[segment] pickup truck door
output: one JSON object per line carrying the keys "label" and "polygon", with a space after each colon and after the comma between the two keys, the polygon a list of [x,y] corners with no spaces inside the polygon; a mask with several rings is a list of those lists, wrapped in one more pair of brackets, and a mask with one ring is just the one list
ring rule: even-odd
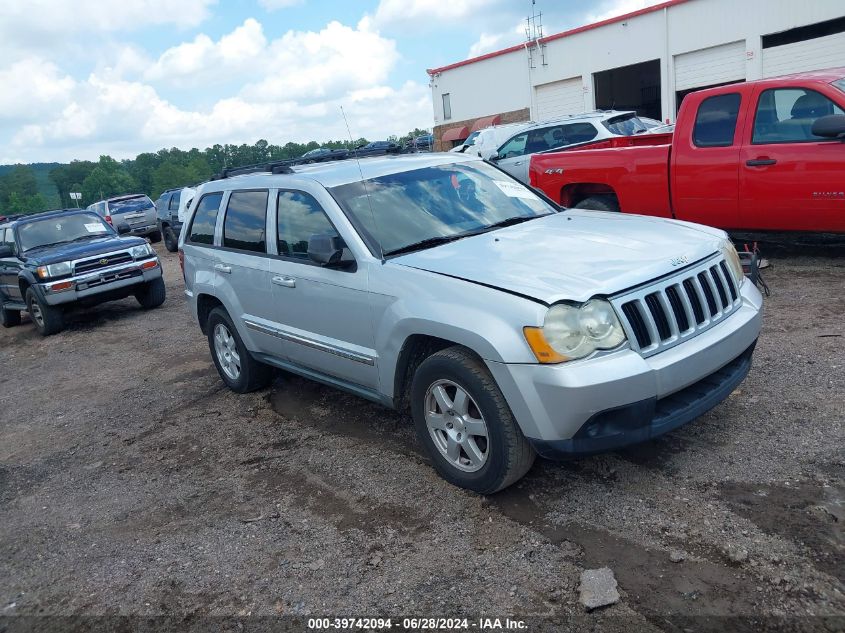
{"label": "pickup truck door", "polygon": [[738,87],[736,91],[726,92],[698,100],[695,94],[688,95],[679,119],[686,114],[686,125],[675,127],[671,163],[671,186],[672,206],[676,218],[725,229],[739,228],[739,202],[738,165],[744,114],[747,109],[747,92]]}
{"label": "pickup truck door", "polygon": [[270,238],[276,240],[276,255],[270,258],[270,278],[275,329],[282,342],[285,357],[297,365],[369,389],[378,387],[377,357],[374,347],[374,335],[368,288],[368,272],[365,266],[342,269],[321,266],[310,260],[308,253],[308,241],[313,234],[338,233],[317,198],[306,192],[295,190],[278,190],[276,227]]}
{"label": "pickup truck door", "polygon": [[815,137],[811,132],[812,124],[821,116],[845,113],[845,95],[823,94],[824,85],[817,89],[799,86],[785,87],[767,89],[757,88],[754,95],[755,103],[753,122],[749,124],[740,160],[740,179],[741,219],[744,228],[789,231],[845,231],[845,142]]}

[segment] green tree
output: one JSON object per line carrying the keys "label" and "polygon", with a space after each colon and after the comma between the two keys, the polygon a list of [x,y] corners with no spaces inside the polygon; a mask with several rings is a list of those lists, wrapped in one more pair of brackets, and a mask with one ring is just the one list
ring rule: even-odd
{"label": "green tree", "polygon": [[[50,180],[54,183],[59,193],[60,199],[60,206],[69,208],[75,206],[75,202],[71,200],[69,194],[72,192],[81,192],[81,182],[89,175],[96,165],[94,162],[75,160],[66,165],[62,165],[52,170],[49,175]],[[96,200],[90,200],[85,203],[88,204]]]}
{"label": "green tree", "polygon": [[12,194],[17,194],[16,204],[21,204],[21,201],[37,194],[37,185],[34,173],[30,166],[18,164],[13,167],[9,172],[0,177],[0,208],[7,209],[9,207]]}
{"label": "green tree", "polygon": [[105,155],[100,157],[96,166],[82,182],[82,195],[85,205],[113,196],[137,192],[137,183],[122,165],[109,156]]}

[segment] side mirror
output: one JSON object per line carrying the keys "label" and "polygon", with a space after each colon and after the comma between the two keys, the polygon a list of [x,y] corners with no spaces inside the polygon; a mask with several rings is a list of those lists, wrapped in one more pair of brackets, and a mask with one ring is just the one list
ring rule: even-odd
{"label": "side mirror", "polygon": [[4,245],[0,245],[0,258],[4,258],[11,257],[14,255],[12,247],[6,244],[2,244]]}
{"label": "side mirror", "polygon": [[310,237],[308,245],[308,255],[311,260],[325,267],[340,267],[347,264],[354,263],[354,259],[350,256],[343,257],[346,247],[343,240],[340,236],[333,234],[315,234]]}
{"label": "side mirror", "polygon": [[131,230],[130,226],[126,223],[119,223],[116,228],[117,231],[119,235],[123,235],[131,232]]}
{"label": "side mirror", "polygon": [[829,115],[821,117],[814,122],[811,129],[811,133],[816,136],[835,139],[841,136],[845,135],[845,115]]}

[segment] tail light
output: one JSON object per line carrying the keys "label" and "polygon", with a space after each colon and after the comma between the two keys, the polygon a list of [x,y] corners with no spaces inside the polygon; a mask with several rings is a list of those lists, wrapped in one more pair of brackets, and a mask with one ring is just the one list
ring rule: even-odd
{"label": "tail light", "polygon": [[111,217],[110,215],[106,215],[105,217],[105,221],[111,225],[113,226],[113,222]]}

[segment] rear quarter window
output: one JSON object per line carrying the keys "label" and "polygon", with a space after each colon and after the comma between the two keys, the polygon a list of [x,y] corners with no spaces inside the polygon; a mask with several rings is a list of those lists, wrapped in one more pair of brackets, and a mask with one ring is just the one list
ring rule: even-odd
{"label": "rear quarter window", "polygon": [[733,145],[741,97],[739,93],[729,93],[706,98],[699,106],[696,116],[693,132],[693,142],[698,147],[725,147]]}
{"label": "rear quarter window", "polygon": [[214,234],[216,222],[223,196],[222,192],[206,194],[199,202],[191,224],[188,239],[189,243],[204,245],[212,245],[214,241]]}

